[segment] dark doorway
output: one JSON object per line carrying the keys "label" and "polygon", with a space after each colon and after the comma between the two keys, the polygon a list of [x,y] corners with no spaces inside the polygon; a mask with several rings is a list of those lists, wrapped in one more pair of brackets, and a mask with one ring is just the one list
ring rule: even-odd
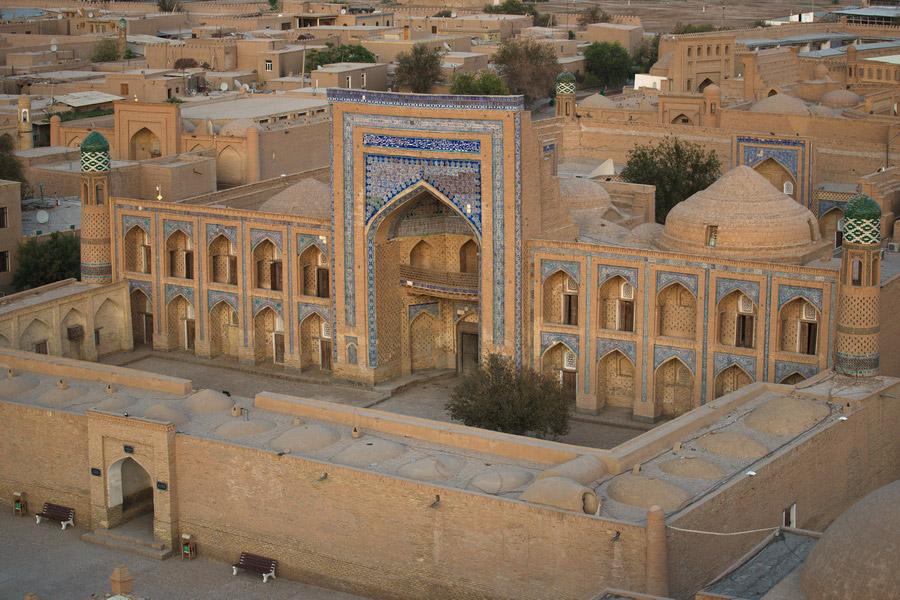
{"label": "dark doorway", "polygon": [[322,340],[320,343],[321,349],[321,368],[324,370],[332,370],[332,345],[331,341]]}
{"label": "dark doorway", "polygon": [[478,369],[479,365],[479,335],[476,333],[464,332],[460,332],[459,342],[459,351],[458,368],[459,372],[464,374]]}

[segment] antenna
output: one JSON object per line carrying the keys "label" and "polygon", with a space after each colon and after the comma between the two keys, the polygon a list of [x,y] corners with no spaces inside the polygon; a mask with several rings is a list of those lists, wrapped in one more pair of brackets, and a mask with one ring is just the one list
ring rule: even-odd
{"label": "antenna", "polygon": [[39,210],[36,214],[36,219],[39,224],[44,224],[48,222],[50,217],[49,213],[45,210]]}

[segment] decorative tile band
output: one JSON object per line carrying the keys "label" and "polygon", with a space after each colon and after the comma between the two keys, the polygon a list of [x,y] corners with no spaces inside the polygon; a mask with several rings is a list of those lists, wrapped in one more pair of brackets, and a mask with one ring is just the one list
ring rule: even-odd
{"label": "decorative tile band", "polygon": [[218,235],[223,235],[233,244],[237,247],[237,230],[236,226],[228,226],[216,224],[207,224],[206,229],[206,241],[207,247]]}
{"label": "decorative tile band", "polygon": [[164,219],[163,223],[164,237],[167,240],[172,233],[177,230],[181,230],[188,238],[193,238],[193,223],[186,221],[180,221]]}
{"label": "decorative tile band", "polygon": [[400,93],[330,88],[326,91],[328,102],[341,102],[382,106],[391,106],[421,108],[488,110],[519,111],[524,110],[524,96],[467,96]]}
{"label": "decorative tile band", "polygon": [[720,277],[716,279],[716,302],[717,304],[726,296],[736,290],[739,290],[753,300],[757,306],[759,303],[759,283],[754,281],[740,280]]}
{"label": "decorative tile band", "polygon": [[658,271],[656,288],[658,293],[664,288],[670,284],[676,282],[681,284],[690,291],[696,298],[698,295],[698,276],[694,274]]}
{"label": "decorative tile band", "polygon": [[478,304],[473,303],[456,302],[454,305],[454,319],[458,319],[471,312],[479,314],[479,308]]}
{"label": "decorative tile band", "polygon": [[542,282],[558,271],[562,271],[566,273],[574,279],[576,283],[580,283],[580,263],[571,261],[547,260],[545,259],[541,261],[541,278]]}
{"label": "decorative tile band", "polygon": [[260,297],[253,297],[252,302],[252,316],[255,317],[265,308],[270,308],[276,312],[279,317],[283,318],[283,305],[281,301],[272,298]]}
{"label": "decorative tile band", "polygon": [[316,314],[325,321],[331,323],[331,317],[329,307],[317,304],[298,302],[298,323],[302,323],[309,315]]}
{"label": "decorative tile band", "polygon": [[831,210],[835,208],[839,208],[843,212],[845,207],[849,200],[849,197],[848,200],[819,200],[818,211],[818,217],[820,218],[826,213]]}
{"label": "decorative tile band", "polygon": [[656,345],[654,348],[654,370],[658,369],[661,364],[674,357],[680,360],[690,369],[692,373],[696,374],[695,361],[695,352],[692,350],[668,346]]}
{"label": "decorative tile band", "polygon": [[136,290],[141,290],[147,297],[147,298],[152,300],[152,283],[148,281],[133,280],[129,280],[129,293],[133,292]]}
{"label": "decorative tile band", "polygon": [[555,332],[541,332],[541,353],[542,355],[551,347],[557,343],[561,343],[565,345],[577,355],[579,354],[579,336],[575,334],[570,334]]}
{"label": "decorative tile band", "polygon": [[815,288],[787,285],[779,285],[778,294],[778,306],[779,310],[788,302],[796,298],[801,297],[812,303],[821,313],[823,301],[823,290],[820,288]]}
{"label": "decorative tile band", "polygon": [[743,164],[754,167],[766,160],[771,158],[787,170],[797,180],[798,174],[799,150],[782,148],[777,148],[743,145]]}
{"label": "decorative tile band", "polygon": [[757,373],[757,362],[755,357],[722,353],[714,353],[714,370],[713,377],[717,376],[724,370],[734,365],[739,366],[749,375],[753,381],[757,380],[756,371]]}
{"label": "decorative tile band", "polygon": [[280,231],[275,231],[250,228],[251,247],[250,245],[251,250],[255,249],[257,245],[266,239],[270,240],[280,251],[282,248],[282,235]]}
{"label": "decorative tile band", "polygon": [[433,303],[427,303],[412,305],[409,306],[409,312],[408,319],[411,323],[417,316],[423,312],[427,312],[433,315],[434,317],[439,318],[439,304],[435,302]]}
{"label": "decorative tile band", "polygon": [[611,278],[616,276],[620,276],[630,283],[636,289],[640,289],[638,282],[638,268],[633,268],[620,266],[598,265],[598,276],[597,283],[598,287],[602,285]]}
{"label": "decorative tile band", "polygon": [[227,303],[235,312],[238,312],[239,301],[236,293],[213,290],[208,290],[208,311],[211,311],[218,303],[223,302]]}
{"label": "decorative tile band", "polygon": [[133,215],[123,215],[123,232],[126,233],[136,226],[142,228],[147,235],[151,235],[150,217],[141,217]]}
{"label": "decorative tile band", "polygon": [[194,303],[194,289],[190,287],[167,284],[165,286],[165,293],[164,297],[166,306],[177,296],[181,294],[192,306]]}
{"label": "decorative tile band", "polygon": [[596,343],[596,359],[598,361],[611,352],[618,350],[631,360],[632,364],[636,365],[636,356],[637,344],[633,341],[614,339],[597,338]]}
{"label": "decorative tile band", "polygon": [[441,152],[479,153],[481,149],[481,143],[477,140],[463,140],[448,138],[431,138],[405,137],[382,134],[363,133],[363,145],[369,147],[408,150],[419,150]]}
{"label": "decorative tile band", "polygon": [[309,246],[314,245],[327,256],[328,254],[327,237],[326,240],[320,239],[325,236],[318,236],[301,234],[297,234],[296,239],[296,254],[299,255],[303,253]]}
{"label": "decorative tile band", "polygon": [[815,364],[796,363],[792,362],[775,360],[775,382],[778,383],[788,376],[795,372],[807,379],[815,375],[819,372],[819,367]]}

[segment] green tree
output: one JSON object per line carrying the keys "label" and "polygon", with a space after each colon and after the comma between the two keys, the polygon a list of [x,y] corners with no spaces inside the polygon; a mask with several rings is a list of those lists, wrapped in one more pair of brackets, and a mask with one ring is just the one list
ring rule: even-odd
{"label": "green tree", "polygon": [[397,58],[397,67],[395,73],[395,82],[399,88],[408,88],[415,93],[428,93],[432,86],[442,77],[441,64],[442,50],[423,44],[414,44],[409,52],[400,53]]}
{"label": "green tree", "polygon": [[32,190],[24,175],[24,168],[22,163],[15,153],[16,146],[15,141],[9,134],[0,135],[0,179],[10,181],[15,181],[20,183],[20,192],[22,200],[32,197]]}
{"label": "green tree", "polygon": [[484,6],[483,12],[489,14],[527,15],[537,16],[537,11],[534,6],[522,3],[520,0],[504,0],[504,2],[498,5],[489,4]]}
{"label": "green tree", "polygon": [[271,10],[278,10],[279,8],[279,0],[268,0],[268,4],[269,4]]}
{"label": "green tree", "polygon": [[24,243],[19,245],[16,253],[17,265],[12,278],[12,286],[18,291],[43,285],[70,278],[78,278],[80,274],[80,246],[78,238],[71,236],[65,236],[55,231],[46,241],[40,242],[34,237],[28,238]]}
{"label": "green tree", "polygon": [[457,95],[509,95],[509,90],[500,77],[489,71],[481,71],[476,73],[454,73],[450,80],[450,93]]}
{"label": "green tree", "polygon": [[182,12],[183,8],[179,0],[157,0],[157,7],[160,12]]}
{"label": "green tree", "polygon": [[482,368],[468,373],[452,393],[446,407],[451,417],[469,426],[518,435],[531,434],[540,437],[554,437],[567,434],[569,428],[570,402],[558,379],[548,374],[539,373],[528,367],[517,367],[512,361],[491,353]]}
{"label": "green tree", "polygon": [[376,56],[371,51],[360,45],[340,45],[336,46],[332,43],[326,43],[327,49],[321,50],[310,50],[307,54],[307,70],[311,71],[322,65],[345,62],[376,63]]}
{"label": "green tree", "polygon": [[648,73],[650,69],[658,61],[659,44],[661,35],[657,34],[651,39],[644,39],[635,51],[632,57],[632,61],[635,69],[639,72],[644,73]]}
{"label": "green tree", "polygon": [[690,24],[684,24],[677,22],[672,32],[673,34],[677,35],[695,33],[701,33],[714,31],[715,27],[711,24],[696,25]]}
{"label": "green tree", "polygon": [[630,57],[627,50],[618,42],[613,43],[607,42],[593,42],[584,51],[586,71],[592,73],[605,87],[618,86],[624,83],[633,72]]}
{"label": "green tree", "polygon": [[117,61],[120,57],[118,42],[115,38],[104,38],[96,43],[93,48],[90,56],[90,60],[96,63]]}
{"label": "green tree", "polygon": [[622,179],[629,182],[656,186],[656,221],[663,224],[669,211],[677,204],[693,194],[710,186],[719,176],[721,164],[714,150],[705,151],[702,145],[681,141],[677,137],[667,136],[657,145],[638,145],[629,151],[627,163],[621,174]]}
{"label": "green tree", "polygon": [[579,26],[584,27],[590,24],[597,23],[604,23],[609,22],[611,18],[610,14],[606,12],[596,5],[591,5],[580,12],[578,18],[577,22]]}
{"label": "green tree", "polygon": [[514,39],[503,43],[493,57],[493,61],[506,81],[509,88],[513,93],[524,95],[526,102],[531,103],[535,98],[550,96],[553,92],[556,77],[562,69],[552,45],[532,40],[522,39]]}
{"label": "green tree", "polygon": [[433,16],[439,18],[448,18],[452,17],[453,12],[449,9],[443,9],[434,14]]}

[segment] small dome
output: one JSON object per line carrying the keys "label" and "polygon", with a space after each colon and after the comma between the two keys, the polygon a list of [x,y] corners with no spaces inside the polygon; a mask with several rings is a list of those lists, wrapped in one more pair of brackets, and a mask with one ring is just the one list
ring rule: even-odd
{"label": "small dome", "polygon": [[841,116],[839,112],[832,108],[826,106],[820,105],[814,105],[809,108],[811,112],[814,116],[834,118]]}
{"label": "small dome", "polygon": [[703,459],[690,456],[684,456],[671,459],[659,465],[660,470],[668,474],[680,477],[696,479],[718,479],[725,476],[725,472],[721,467]]}
{"label": "small dome", "polygon": [[260,419],[251,419],[246,421],[241,419],[236,419],[229,421],[217,428],[215,434],[221,437],[232,438],[243,437],[267,432],[275,428],[277,424],[272,421]]}
{"label": "small dome", "polygon": [[505,469],[479,474],[472,478],[467,486],[467,489],[483,492],[483,493],[496,495],[514,490],[528,483],[534,478],[533,474],[527,471],[515,469]]}
{"label": "small dome", "polygon": [[803,101],[783,93],[779,93],[768,97],[754,104],[748,111],[752,112],[779,114],[811,115],[810,110]]}
{"label": "small dome", "polygon": [[654,241],[662,235],[664,226],[658,223],[644,223],[631,230],[623,239],[623,243],[630,245],[640,245],[645,246],[652,245]]}
{"label": "small dome", "polygon": [[576,78],[572,73],[568,71],[562,71],[556,78],[557,83],[576,83]]}
{"label": "small dome", "polygon": [[664,510],[676,510],[688,502],[692,497],[690,492],[674,484],[651,477],[630,474],[615,478],[606,490],[611,499],[629,505],[647,508],[658,506]]}
{"label": "small dome", "polygon": [[897,559],[900,549],[900,479],[870,493],[859,500],[835,519],[812,548],[802,569],[801,584],[807,600],[842,600],[853,598],[880,600],[895,598],[900,587],[900,571],[897,567]]}
{"label": "small dome", "polygon": [[130,396],[120,395],[115,395],[105,399],[93,407],[97,410],[106,411],[119,411],[134,405],[137,401],[136,399]]}
{"label": "small dome", "polygon": [[739,458],[757,458],[768,454],[768,448],[755,440],[745,435],[732,432],[726,431],[712,433],[705,435],[698,441],[698,445],[705,449],[717,454]]}
{"label": "small dome", "polygon": [[459,473],[465,465],[466,461],[460,458],[448,455],[436,455],[419,459],[404,465],[398,469],[398,474],[403,477],[420,481],[434,482],[448,479]]}
{"label": "small dome", "polygon": [[818,63],[814,68],[813,73],[815,80],[823,80],[829,77],[830,72],[828,67],[823,63]]}
{"label": "small dome", "polygon": [[585,485],[591,484],[605,475],[609,471],[605,462],[600,458],[595,455],[584,454],[546,470],[537,475],[537,479],[541,479],[549,477],[563,477],[571,479]]}
{"label": "small dome", "polygon": [[715,98],[721,96],[721,90],[719,86],[715,84],[709,84],[704,88],[703,92],[704,98]]}
{"label": "small dome", "polygon": [[589,179],[581,178],[561,178],[559,182],[560,195],[570,210],[576,209],[609,208],[611,204],[611,198],[608,192],[598,183]]}
{"label": "small dome", "polygon": [[863,194],[859,194],[850,201],[846,206],[844,212],[845,219],[880,219],[882,215],[881,207],[870,197]]}
{"label": "small dome", "polygon": [[405,448],[402,444],[373,437],[364,437],[334,456],[334,462],[357,468],[366,468],[376,464],[388,461],[399,456],[404,452]]}
{"label": "small dome", "polygon": [[182,119],[182,131],[185,133],[192,133],[195,131],[196,127],[194,124],[186,119]]}
{"label": "small dome", "polygon": [[757,431],[773,435],[796,435],[809,429],[827,417],[830,411],[827,407],[808,399],[787,396],[766,402],[752,411],[743,421],[747,426]]}
{"label": "small dome", "polygon": [[224,136],[245,137],[248,130],[250,129],[261,130],[258,124],[246,118],[241,118],[230,122],[220,128],[219,134]]}
{"label": "small dome", "polygon": [[170,406],[162,404],[157,404],[144,411],[142,417],[164,422],[170,422],[177,426],[182,426],[190,421],[190,417],[184,413]]}
{"label": "small dome", "polygon": [[338,441],[340,437],[335,431],[323,426],[312,424],[292,428],[280,435],[271,442],[271,446],[276,450],[287,453],[303,453],[314,452],[331,445]]}
{"label": "small dome", "polygon": [[39,385],[39,381],[35,378],[24,376],[17,376],[0,381],[0,397],[10,397],[18,395],[34,389]]}
{"label": "small dome", "polygon": [[332,187],[315,179],[309,178],[287,187],[264,202],[258,207],[258,211],[299,216],[310,218],[330,220],[332,209]]}
{"label": "small dome", "polygon": [[231,398],[220,392],[208,389],[205,389],[195,393],[186,399],[182,406],[189,413],[208,413],[226,411],[231,409],[235,403]]}
{"label": "small dome", "polygon": [[742,165],[727,172],[709,187],[693,195],[673,208],[667,216],[663,234],[656,244],[664,250],[755,260],[767,260],[783,262],[799,262],[803,256],[820,248],[822,244],[816,218],[807,208],[783,193],[750,167]]}
{"label": "small dome", "polygon": [[618,107],[615,102],[604,95],[599,93],[595,93],[577,103],[578,108],[590,108],[613,109],[619,108]]}
{"label": "small dome", "polygon": [[857,105],[865,100],[863,97],[847,89],[836,89],[823,94],[820,99],[820,103],[831,108],[849,108]]}
{"label": "small dome", "polygon": [[72,386],[65,389],[61,389],[57,388],[46,391],[36,399],[37,403],[50,406],[60,406],[84,395],[88,392],[87,388],[76,386]]}
{"label": "small dome", "polygon": [[107,140],[103,135],[96,131],[92,131],[84,139],[80,146],[81,152],[109,152],[110,148],[109,142]]}
{"label": "small dome", "polygon": [[593,514],[597,508],[597,498],[594,490],[566,477],[553,476],[537,480],[530,484],[517,498],[521,501],[544,505],[572,511]]}

